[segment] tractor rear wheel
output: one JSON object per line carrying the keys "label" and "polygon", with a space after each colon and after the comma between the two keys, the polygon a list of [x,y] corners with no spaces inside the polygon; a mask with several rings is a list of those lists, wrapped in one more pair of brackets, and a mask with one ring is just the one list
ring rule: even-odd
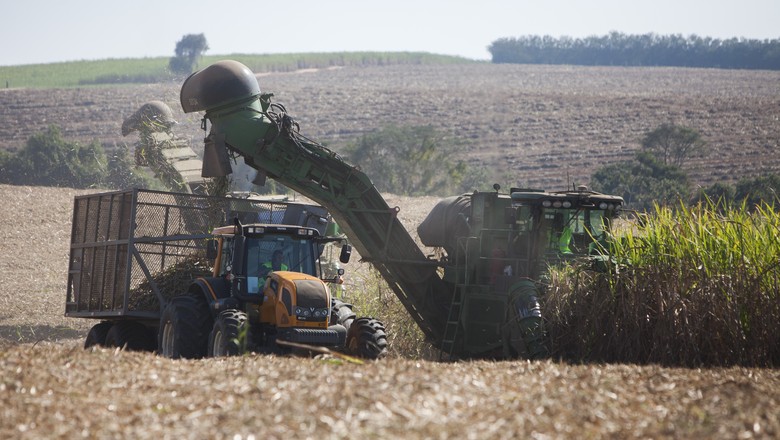
{"label": "tractor rear wheel", "polygon": [[207,349],[207,340],[211,324],[211,319],[208,307],[204,300],[191,296],[177,296],[172,299],[162,312],[158,336],[158,351],[162,356],[170,358],[200,358],[206,355]]}
{"label": "tractor rear wheel", "polygon": [[94,325],[89,331],[86,338],[84,346],[85,349],[95,346],[106,346],[106,336],[113,325],[113,323],[109,321],[104,321]]}
{"label": "tractor rear wheel", "polygon": [[387,351],[387,337],[384,326],[381,322],[375,319],[366,317],[362,317],[354,320],[348,329],[346,343],[347,353],[369,359],[377,359],[386,355]]}
{"label": "tractor rear wheel", "polygon": [[118,321],[111,326],[106,335],[105,342],[105,347],[117,347],[132,351],[153,351],[156,347],[153,335],[149,329],[141,323],[132,321]]}
{"label": "tractor rear wheel", "polygon": [[209,337],[207,355],[214,357],[240,355],[247,351],[247,347],[251,346],[250,342],[250,334],[247,322],[247,314],[238,310],[231,309],[222,311],[215,321]]}

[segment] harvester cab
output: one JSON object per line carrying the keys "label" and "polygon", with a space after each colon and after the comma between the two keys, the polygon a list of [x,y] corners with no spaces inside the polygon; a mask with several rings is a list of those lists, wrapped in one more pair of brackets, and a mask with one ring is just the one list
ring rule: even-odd
{"label": "harvester cab", "polygon": [[[515,231],[513,240],[515,249],[520,252],[525,252],[528,260],[538,260],[547,264],[551,262],[590,255],[597,255],[606,252],[608,230],[622,205],[622,198],[593,192],[582,186],[572,191],[547,192],[538,190],[512,190],[510,197],[512,201],[511,206],[507,212],[507,221]],[[529,268],[527,271],[529,276],[539,276]]]}

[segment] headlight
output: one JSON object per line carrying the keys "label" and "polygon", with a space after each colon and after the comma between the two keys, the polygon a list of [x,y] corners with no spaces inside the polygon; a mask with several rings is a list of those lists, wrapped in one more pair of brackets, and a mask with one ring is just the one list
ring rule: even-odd
{"label": "headlight", "polygon": [[326,308],[315,308],[295,307],[295,314],[298,319],[305,320],[325,320],[329,314],[330,310]]}

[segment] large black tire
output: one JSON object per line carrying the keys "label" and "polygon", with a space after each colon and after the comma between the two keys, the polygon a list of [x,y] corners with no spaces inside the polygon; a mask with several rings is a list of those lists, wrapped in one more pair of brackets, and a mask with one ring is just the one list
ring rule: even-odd
{"label": "large black tire", "polygon": [[211,316],[205,300],[191,296],[179,296],[173,298],[163,311],[161,317],[158,335],[158,354],[170,358],[200,358],[206,355],[208,342],[208,337],[211,327]]}
{"label": "large black tire", "polygon": [[375,319],[366,317],[362,317],[354,320],[348,329],[346,344],[347,353],[367,359],[377,359],[383,357],[387,354],[387,337],[384,326],[381,322]]}
{"label": "large black tire", "polygon": [[540,304],[538,298],[538,292],[532,283],[524,282],[516,286],[510,293],[510,306],[507,310],[508,322],[503,336],[504,340],[504,355],[512,358],[520,356],[530,360],[546,359],[549,355]]}
{"label": "large black tire", "polygon": [[84,348],[86,349],[90,348],[94,346],[105,346],[106,342],[106,336],[113,325],[113,323],[109,321],[103,321],[93,326],[88,333],[85,340]]}
{"label": "large black tire", "polygon": [[353,305],[334,298],[331,301],[331,323],[339,324],[343,326],[347,329],[349,329],[356,316],[352,309]]}
{"label": "large black tire", "polygon": [[129,321],[119,321],[114,323],[106,334],[105,343],[105,347],[117,347],[131,351],[154,351],[156,348],[156,342],[153,334],[148,328],[139,322]]}
{"label": "large black tire", "polygon": [[230,309],[221,312],[215,321],[208,340],[208,344],[207,355],[213,357],[241,355],[246,352],[248,347],[251,347],[251,337],[247,322],[247,314],[238,310]]}

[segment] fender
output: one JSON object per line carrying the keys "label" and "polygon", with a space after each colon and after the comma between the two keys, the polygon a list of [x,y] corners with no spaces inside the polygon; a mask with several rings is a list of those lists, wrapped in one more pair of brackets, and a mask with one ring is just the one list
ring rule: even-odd
{"label": "fender", "polygon": [[220,310],[225,308],[223,303],[227,300],[231,300],[230,287],[230,283],[226,281],[223,277],[201,277],[194,280],[187,291],[192,295],[204,298],[209,307],[212,312],[212,316]]}

